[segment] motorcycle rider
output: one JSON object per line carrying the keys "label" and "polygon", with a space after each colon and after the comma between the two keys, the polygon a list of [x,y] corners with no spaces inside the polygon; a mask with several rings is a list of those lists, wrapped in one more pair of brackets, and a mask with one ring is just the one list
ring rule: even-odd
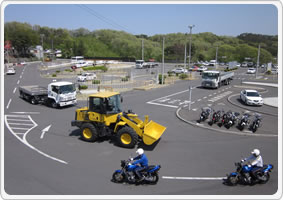
{"label": "motorcycle rider", "polygon": [[[250,173],[251,173],[251,175],[255,177],[257,175],[255,175],[257,171],[261,169],[263,166],[263,160],[260,154],[260,150],[256,149],[254,149],[251,153],[252,155],[247,158],[246,158],[241,161],[242,163],[246,161],[250,161],[250,165],[249,163],[248,167],[252,167],[252,169]],[[245,175],[249,184],[251,183],[251,177],[249,173],[246,173]]]}
{"label": "motorcycle rider", "polygon": [[148,161],[147,157],[144,153],[144,151],[142,148],[138,148],[140,149],[137,149],[136,153],[139,155],[135,157],[135,158],[130,159],[132,160],[136,160],[131,164],[139,166],[135,169],[135,172],[139,179],[138,182],[142,181],[143,179],[144,181],[144,177],[142,175],[141,177],[140,171],[141,171],[146,168],[148,167]]}

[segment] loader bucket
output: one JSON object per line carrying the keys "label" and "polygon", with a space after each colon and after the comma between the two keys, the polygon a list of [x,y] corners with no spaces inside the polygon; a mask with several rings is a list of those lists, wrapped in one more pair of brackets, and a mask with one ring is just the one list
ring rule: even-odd
{"label": "loader bucket", "polygon": [[159,139],[166,129],[167,128],[153,121],[151,121],[145,125],[144,130],[143,136],[142,136],[144,144],[149,145],[153,144],[155,142]]}

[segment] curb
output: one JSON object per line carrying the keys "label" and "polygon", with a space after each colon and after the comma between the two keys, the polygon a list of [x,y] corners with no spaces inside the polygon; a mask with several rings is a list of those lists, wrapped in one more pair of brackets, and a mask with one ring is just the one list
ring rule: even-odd
{"label": "curb", "polygon": [[[236,104],[229,99],[235,96],[240,95],[238,94],[233,94],[235,95],[231,95],[227,98],[228,102],[235,106],[248,110],[259,113],[272,116],[277,117],[278,117],[278,114],[273,114],[261,111],[257,111],[252,109],[248,109],[243,106]],[[265,91],[263,92],[265,92],[269,91],[267,90]],[[265,104],[265,105],[270,106],[270,105]]]}
{"label": "curb", "polygon": [[189,121],[185,119],[180,116],[179,112],[182,108],[183,107],[179,107],[176,112],[176,116],[181,120],[184,121],[184,122],[194,126],[199,127],[206,129],[212,130],[218,132],[229,134],[229,133],[232,134],[243,136],[248,136],[265,137],[278,137],[278,135],[274,135],[268,134],[270,135],[264,134],[248,133],[238,132],[226,130],[221,130],[213,128],[200,125],[199,125],[196,123]]}

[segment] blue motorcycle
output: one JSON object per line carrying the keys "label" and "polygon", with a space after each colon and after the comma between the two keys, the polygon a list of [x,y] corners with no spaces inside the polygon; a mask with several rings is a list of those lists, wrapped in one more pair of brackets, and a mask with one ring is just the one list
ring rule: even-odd
{"label": "blue motorcycle", "polygon": [[[112,176],[112,181],[116,183],[118,183],[127,182],[132,184],[135,183],[140,183],[142,182],[138,182],[139,179],[134,171],[138,166],[137,165],[133,165],[131,164],[131,160],[121,160],[121,165],[122,169],[118,170],[115,171]],[[158,182],[159,178],[158,171],[160,170],[161,166],[159,165],[153,165],[149,166],[140,172],[141,175],[144,176],[144,181],[143,179],[142,183],[154,184],[155,184]]]}
{"label": "blue motorcycle", "polygon": [[[238,162],[234,164],[237,168],[236,172],[233,172],[227,175],[227,177],[225,180],[226,184],[233,186],[237,185],[238,183],[248,185],[252,185],[256,183],[264,184],[268,182],[270,178],[270,174],[269,174],[273,168],[273,165],[271,164],[265,165],[254,173],[251,173],[252,169],[252,167],[247,166],[249,165],[245,165],[241,162]],[[249,182],[248,179],[247,174],[250,176],[251,180]]]}

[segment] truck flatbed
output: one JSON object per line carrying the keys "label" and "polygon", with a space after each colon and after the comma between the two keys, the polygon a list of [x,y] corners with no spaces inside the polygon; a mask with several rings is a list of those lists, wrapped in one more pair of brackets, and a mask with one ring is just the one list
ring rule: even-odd
{"label": "truck flatbed", "polygon": [[45,87],[40,86],[36,85],[32,85],[30,86],[21,86],[19,87],[19,91],[23,91],[22,92],[31,96],[47,95],[48,95],[48,89]]}

